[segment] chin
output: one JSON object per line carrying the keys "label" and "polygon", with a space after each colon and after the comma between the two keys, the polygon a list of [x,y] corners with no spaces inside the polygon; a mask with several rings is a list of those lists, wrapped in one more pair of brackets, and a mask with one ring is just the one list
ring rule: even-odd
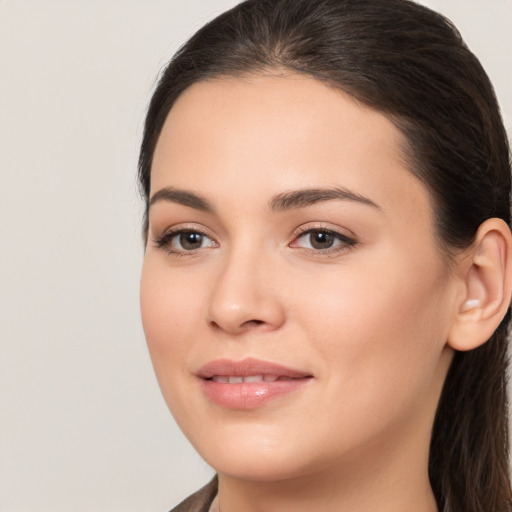
{"label": "chin", "polygon": [[202,458],[217,472],[235,478],[257,481],[273,481],[291,478],[302,472],[300,461],[300,456],[297,451],[297,441],[281,432],[276,432],[275,427],[270,429],[262,426],[245,427],[231,425],[226,429],[203,432],[196,436],[190,436],[189,439]]}
{"label": "chin", "polygon": [[230,425],[223,429],[218,429],[189,439],[203,459],[218,473],[232,478],[257,482],[273,482],[296,479],[320,471],[329,464],[332,451],[328,453],[322,452],[322,448],[312,439],[307,439],[299,432],[290,432],[290,428],[279,428],[275,425],[265,425],[260,423],[256,425]]}
{"label": "chin", "polygon": [[218,473],[235,479],[246,480],[256,482],[267,482],[287,480],[303,476],[308,473],[307,469],[297,464],[297,460],[292,457],[266,456],[260,452],[248,455],[244,454],[240,455],[235,454],[215,456],[210,460],[205,459],[208,464]]}

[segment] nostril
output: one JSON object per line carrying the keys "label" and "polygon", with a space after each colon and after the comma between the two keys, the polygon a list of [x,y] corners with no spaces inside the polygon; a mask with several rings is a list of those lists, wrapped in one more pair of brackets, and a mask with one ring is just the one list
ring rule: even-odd
{"label": "nostril", "polygon": [[249,327],[254,326],[261,325],[265,323],[263,320],[250,320],[243,323],[242,326],[246,326]]}
{"label": "nostril", "polygon": [[[249,320],[242,323],[237,326],[231,326],[230,328],[231,330],[240,332],[265,324],[265,321],[256,319],[252,320]],[[225,327],[218,323],[214,319],[209,322],[210,327],[215,330],[223,330]]]}

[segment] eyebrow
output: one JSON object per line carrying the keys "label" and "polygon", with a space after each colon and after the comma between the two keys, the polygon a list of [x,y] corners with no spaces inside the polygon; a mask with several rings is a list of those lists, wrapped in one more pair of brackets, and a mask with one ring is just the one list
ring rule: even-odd
{"label": "eyebrow", "polygon": [[282,193],[275,196],[270,202],[270,209],[275,212],[279,212],[301,208],[309,206],[319,202],[334,200],[345,200],[357,202],[366,205],[382,210],[375,202],[364,196],[349,190],[343,187],[334,187],[332,188],[318,188],[304,189]]}
{"label": "eyebrow", "polygon": [[166,187],[156,192],[151,198],[149,202],[148,208],[154,204],[163,201],[176,203],[205,212],[213,213],[215,209],[209,201],[199,195],[192,192],[171,187]]}
{"label": "eyebrow", "polygon": [[[280,193],[274,196],[269,202],[269,207],[272,212],[282,212],[306,207],[321,202],[335,200],[343,200],[356,202],[382,210],[375,202],[366,197],[342,187],[335,187],[331,188],[313,188],[303,189]],[[172,187],[166,187],[156,192],[151,198],[148,206],[150,207],[154,204],[162,201],[175,203],[205,212],[214,213],[215,211],[213,204],[203,197],[193,192]]]}

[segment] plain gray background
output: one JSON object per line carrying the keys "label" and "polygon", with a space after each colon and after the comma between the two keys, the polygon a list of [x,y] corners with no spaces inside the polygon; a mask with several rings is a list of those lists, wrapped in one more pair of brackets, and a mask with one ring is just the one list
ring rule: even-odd
{"label": "plain gray background", "polygon": [[[209,479],[212,470],[195,454],[173,422],[160,395],[145,346],[138,310],[138,283],[142,254],[140,231],[141,207],[134,178],[144,112],[158,71],[181,43],[208,19],[238,2],[229,0],[0,0],[0,170],[1,174],[0,231],[0,512],[164,511]],[[512,0],[432,0],[423,2],[451,17],[494,81],[509,133],[512,133]]]}

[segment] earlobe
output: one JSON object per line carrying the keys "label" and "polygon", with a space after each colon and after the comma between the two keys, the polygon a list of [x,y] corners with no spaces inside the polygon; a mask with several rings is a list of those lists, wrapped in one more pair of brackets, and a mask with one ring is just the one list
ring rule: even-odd
{"label": "earlobe", "polygon": [[501,219],[494,218],[486,220],[479,228],[474,243],[468,251],[468,255],[464,260],[464,292],[448,337],[448,345],[455,350],[464,351],[474,349],[487,341],[498,327],[510,305],[512,289],[512,238],[510,230],[506,223]]}

